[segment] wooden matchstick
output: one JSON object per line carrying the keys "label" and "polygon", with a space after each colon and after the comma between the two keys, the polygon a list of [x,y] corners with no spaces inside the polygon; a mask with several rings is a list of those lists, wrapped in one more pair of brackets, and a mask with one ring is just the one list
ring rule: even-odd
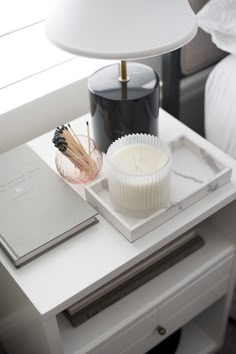
{"label": "wooden matchstick", "polygon": [[90,141],[90,137],[89,124],[87,120],[86,124],[87,128],[87,132],[88,146],[88,150],[90,156],[91,150]]}

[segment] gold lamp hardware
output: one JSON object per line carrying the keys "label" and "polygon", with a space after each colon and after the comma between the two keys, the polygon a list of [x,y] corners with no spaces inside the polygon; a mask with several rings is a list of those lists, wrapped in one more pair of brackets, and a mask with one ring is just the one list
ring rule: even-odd
{"label": "gold lamp hardware", "polygon": [[127,75],[127,64],[125,60],[121,60],[120,63],[120,73],[119,80],[120,82],[125,83],[129,81],[129,77]]}

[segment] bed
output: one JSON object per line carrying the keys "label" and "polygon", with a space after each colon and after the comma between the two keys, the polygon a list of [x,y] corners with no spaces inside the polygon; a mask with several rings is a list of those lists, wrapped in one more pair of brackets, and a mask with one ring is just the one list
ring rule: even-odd
{"label": "bed", "polygon": [[[162,94],[162,107],[168,112],[190,127],[198,133],[204,136],[204,91],[205,83],[209,73],[216,63],[220,61],[227,54],[216,46],[211,39],[211,35],[199,27],[198,33],[191,42],[178,50],[165,54],[162,61],[162,79],[163,83]],[[203,7],[212,0],[188,0],[194,12],[198,14]]]}
{"label": "bed", "polygon": [[[236,0],[189,0],[190,4],[197,15],[199,30],[195,38],[183,48],[165,55],[163,61],[163,108],[173,115],[179,118],[183,123],[187,125],[234,158],[236,158],[236,39]],[[187,103],[184,102],[184,84],[191,81],[193,84],[187,88]],[[195,82],[200,82],[199,89],[194,86]],[[186,107],[185,112],[183,108],[184,103]]]}
{"label": "bed", "polygon": [[236,0],[210,0],[201,10],[198,14],[198,22],[200,27],[211,36],[212,42],[219,48],[227,53],[227,56],[216,65],[208,76],[205,87],[205,112],[204,116],[205,134],[207,139],[236,160],[236,69]]}
{"label": "bed", "polygon": [[230,54],[218,63],[211,72],[207,80],[205,90],[205,134],[207,139],[236,160],[236,56],[231,54]]}

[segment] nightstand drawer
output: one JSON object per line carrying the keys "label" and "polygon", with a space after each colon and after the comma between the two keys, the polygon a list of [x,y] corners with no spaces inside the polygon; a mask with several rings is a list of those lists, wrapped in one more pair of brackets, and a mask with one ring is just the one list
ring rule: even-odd
{"label": "nightstand drawer", "polygon": [[[151,333],[147,335],[143,338],[138,341],[133,345],[131,346],[121,353],[122,354],[143,354],[147,352],[152,348],[156,346],[160,341],[160,339],[157,330],[156,330]],[[159,353],[162,354],[169,354],[167,353]]]}
{"label": "nightstand drawer", "polygon": [[118,333],[110,340],[107,343],[92,350],[88,353],[105,354],[116,354],[120,353],[124,351],[142,338],[146,336],[151,333],[156,332],[156,336],[159,337],[156,330],[158,322],[158,311],[153,311],[155,312],[150,313],[146,316],[138,320],[138,322],[133,322],[132,325],[128,326]]}
{"label": "nightstand drawer", "polygon": [[[183,309],[194,303],[197,299],[206,294],[210,288],[212,288],[218,283],[227,278],[230,273],[232,267],[233,257],[230,257],[213,269],[205,274],[199,279],[188,286],[174,296],[171,297],[169,301],[165,302],[159,309],[159,322],[162,323],[166,322],[170,318]],[[227,290],[225,286],[225,293]]]}
{"label": "nightstand drawer", "polygon": [[160,325],[165,329],[166,333],[163,337],[166,338],[176,330],[184,325],[191,320],[205,309],[211,305],[223,296],[224,296],[227,291],[228,287],[229,277],[228,277],[222,281],[197,298],[194,301],[178,311],[175,315],[170,318],[165,322],[160,322]]}
{"label": "nightstand drawer", "polygon": [[[201,296],[193,303],[181,310],[172,317],[167,321],[163,323],[159,322],[159,324],[164,331],[165,331],[165,335],[160,335],[157,330],[157,329],[144,337],[122,352],[122,354],[143,354],[169,336],[178,329],[183,327],[187,323],[206,308],[212,304],[224,295],[227,289],[228,285],[229,278],[227,278],[218,284]],[[160,354],[165,354],[164,352]]]}

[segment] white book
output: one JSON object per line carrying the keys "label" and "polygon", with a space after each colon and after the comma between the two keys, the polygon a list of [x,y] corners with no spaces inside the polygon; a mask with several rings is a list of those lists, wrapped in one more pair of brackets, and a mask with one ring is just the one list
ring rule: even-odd
{"label": "white book", "polygon": [[83,229],[96,222],[97,211],[81,197],[50,168],[28,145],[23,145],[0,155],[0,243],[1,247],[12,261],[16,267],[20,266],[68,238],[75,235]]}

